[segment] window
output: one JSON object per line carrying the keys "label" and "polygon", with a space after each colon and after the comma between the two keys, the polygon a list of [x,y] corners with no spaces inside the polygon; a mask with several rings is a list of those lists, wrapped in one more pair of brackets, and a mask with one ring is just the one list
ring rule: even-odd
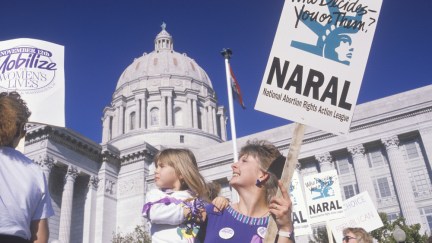
{"label": "window", "polygon": [[184,135],[180,135],[180,143],[184,143]]}
{"label": "window", "polygon": [[429,227],[429,229],[431,229],[432,231],[432,208],[430,207],[428,208],[426,208],[420,209],[422,215],[424,215],[426,219],[427,223]]}
{"label": "window", "polygon": [[389,222],[392,222],[396,220],[399,216],[399,214],[397,213],[389,213],[388,215],[387,213],[387,218]]}
{"label": "window", "polygon": [[415,170],[411,172],[410,171],[411,182],[415,196],[420,196],[418,195],[422,192],[429,192],[429,191],[431,187],[431,183],[428,174],[427,170],[422,168],[422,169]]}
{"label": "window", "polygon": [[378,194],[380,198],[389,197],[391,196],[391,192],[389,184],[387,178],[383,177],[385,178],[378,178],[376,181],[378,191],[379,189],[379,194]]}
{"label": "window", "polygon": [[150,112],[150,117],[151,119],[150,124],[151,126],[155,126],[159,125],[159,109],[157,108],[152,108]]}
{"label": "window", "polygon": [[338,172],[340,175],[345,174],[349,174],[351,172],[350,169],[350,165],[347,157],[342,159],[337,159],[336,162]]}
{"label": "window", "polygon": [[134,130],[135,129],[136,119],[136,114],[137,113],[134,112],[130,113],[130,120],[129,124],[130,122],[129,126],[130,130]]}
{"label": "window", "polygon": [[420,152],[419,148],[418,143],[416,140],[412,140],[412,141],[405,142],[403,146],[404,148],[404,159],[407,160],[414,159],[420,157]]}
{"label": "window", "polygon": [[202,127],[204,117],[203,116],[201,112],[199,110],[198,112],[198,127],[199,129],[203,129],[203,125]]}
{"label": "window", "polygon": [[367,156],[369,164],[369,167],[376,167],[385,165],[386,163],[385,157],[383,155],[381,148],[378,148],[368,151]]}
{"label": "window", "polygon": [[358,189],[357,185],[348,185],[343,187],[345,198],[346,199],[350,198],[354,196],[358,193]]}
{"label": "window", "polygon": [[111,140],[112,138],[113,124],[113,118],[111,115],[109,118],[109,138],[107,139]]}

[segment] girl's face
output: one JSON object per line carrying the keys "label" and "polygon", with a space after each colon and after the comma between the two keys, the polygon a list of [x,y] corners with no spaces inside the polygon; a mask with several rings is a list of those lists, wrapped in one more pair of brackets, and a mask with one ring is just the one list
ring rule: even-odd
{"label": "girl's face", "polygon": [[157,164],[155,172],[155,182],[157,187],[161,189],[171,189],[176,191],[180,190],[181,184],[180,178],[176,173],[174,168],[165,163],[158,161]]}
{"label": "girl's face", "polygon": [[230,186],[255,186],[257,178],[258,179],[262,180],[265,174],[260,168],[258,159],[251,155],[246,154],[241,157],[238,161],[232,164],[232,169],[233,173],[232,178],[230,181]]}

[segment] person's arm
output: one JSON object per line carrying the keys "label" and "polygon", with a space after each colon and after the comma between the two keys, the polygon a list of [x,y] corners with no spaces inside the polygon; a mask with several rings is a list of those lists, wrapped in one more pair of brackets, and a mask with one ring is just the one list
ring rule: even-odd
{"label": "person's arm", "polygon": [[48,220],[46,219],[42,219],[38,220],[35,220],[31,221],[30,229],[31,231],[31,242],[36,243],[47,243],[49,238],[49,233]]}
{"label": "person's arm", "polygon": [[182,200],[177,199],[170,197],[166,194],[159,190],[151,190],[146,196],[146,203],[143,209],[143,216],[148,219],[151,223],[158,224],[162,224],[177,225],[182,223],[185,219],[183,215],[183,211]]}
{"label": "person's arm", "polygon": [[[269,211],[272,215],[277,225],[279,232],[280,232],[277,238],[277,243],[290,243],[294,242],[294,230],[292,218],[292,203],[290,199],[287,190],[279,180],[279,186],[282,196],[283,197],[273,197],[270,202],[269,207]],[[293,235],[289,238],[288,235]]]}

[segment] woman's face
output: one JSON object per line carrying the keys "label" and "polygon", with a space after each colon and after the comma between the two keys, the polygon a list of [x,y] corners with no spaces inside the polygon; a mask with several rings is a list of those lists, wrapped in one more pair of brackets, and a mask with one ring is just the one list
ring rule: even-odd
{"label": "woman's face", "polygon": [[231,165],[233,173],[230,181],[230,185],[233,186],[243,187],[250,186],[255,186],[256,180],[263,176],[264,173],[259,166],[259,159],[251,155],[244,155],[236,162]]}
{"label": "woman's face", "polygon": [[339,46],[335,48],[335,50],[336,54],[337,52],[338,60],[342,62],[345,61],[351,61],[351,60],[353,54],[354,48],[351,47],[351,39],[349,36],[343,35],[342,37],[341,35],[339,42]]}
{"label": "woman's face", "polygon": [[347,232],[344,236],[343,241],[343,243],[358,243],[358,239],[357,241],[356,237],[357,239],[356,235],[351,232]]}

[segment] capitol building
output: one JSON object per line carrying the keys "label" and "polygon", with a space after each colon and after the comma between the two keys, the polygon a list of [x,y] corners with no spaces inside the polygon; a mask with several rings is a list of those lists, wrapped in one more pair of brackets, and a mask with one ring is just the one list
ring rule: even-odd
{"label": "capitol building", "polygon": [[[227,109],[218,104],[211,80],[204,69],[191,57],[175,51],[173,37],[164,29],[154,38],[154,50],[135,59],[120,76],[110,104],[103,110],[102,142],[93,141],[70,129],[43,125],[34,126],[28,132],[25,143],[25,154],[40,165],[49,180],[49,185],[55,216],[49,219],[50,241],[97,243],[111,242],[114,234],[132,232],[136,226],[145,224],[141,212],[147,191],[154,188],[154,154],[165,148],[189,148],[196,154],[200,171],[207,180],[218,182],[221,186],[221,195],[230,198],[232,191],[228,182],[231,177],[232,151],[232,141],[227,141]],[[432,94],[432,84],[424,87],[358,105],[355,111],[349,135],[339,136],[310,127],[306,129],[299,159],[299,175],[303,176],[335,169],[338,173],[343,200],[366,190],[379,212],[385,212],[391,220],[403,215],[408,224],[421,224],[422,230],[429,234],[432,227]],[[290,144],[294,123],[238,138],[238,148],[251,139],[265,139],[271,141],[286,155]],[[297,242],[308,242],[308,236],[300,236]]]}

